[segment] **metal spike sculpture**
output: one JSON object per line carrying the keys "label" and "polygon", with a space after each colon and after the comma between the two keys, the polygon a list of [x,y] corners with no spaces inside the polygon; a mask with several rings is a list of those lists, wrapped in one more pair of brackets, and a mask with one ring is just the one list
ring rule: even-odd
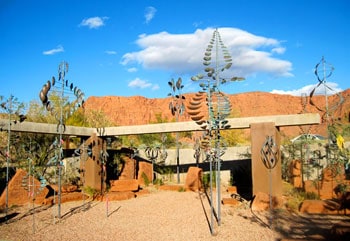
{"label": "metal spike sculpture", "polygon": [[265,141],[262,146],[260,153],[261,155],[261,159],[265,167],[268,169],[269,173],[269,202],[270,214],[269,225],[271,229],[272,221],[272,174],[271,172],[273,168],[277,165],[278,157],[278,148],[274,139],[272,136],[267,136]]}
{"label": "metal spike sculpture", "polygon": [[[92,156],[92,147],[86,144],[85,140],[83,140],[83,142],[79,147],[74,150],[74,154],[75,156],[79,156],[82,164],[80,167],[79,172],[81,176],[82,181],[82,185],[84,188],[85,184],[85,179],[86,169],[85,171],[86,162],[90,156],[91,158]],[[82,190],[83,196],[83,205],[85,205],[85,198],[84,189]]]}
{"label": "metal spike sculpture", "polygon": [[[171,93],[168,94],[168,96],[172,96],[171,102],[169,104],[169,108],[172,114],[176,118],[176,122],[180,121],[179,120],[180,115],[184,114],[185,110],[185,106],[184,102],[185,100],[185,96],[183,96],[181,90],[183,89],[182,80],[183,79],[179,78],[178,79],[175,84],[174,78],[173,80],[172,78],[168,83],[171,89]],[[177,182],[180,183],[180,172],[179,167],[180,163],[179,158],[179,140],[178,142],[179,136],[177,131],[176,134],[176,153],[177,173]]]}
{"label": "metal spike sculpture", "polygon": [[[8,201],[9,191],[8,185],[9,183],[9,167],[11,159],[10,149],[11,143],[11,126],[12,124],[16,124],[19,122],[23,122],[26,118],[26,116],[20,113],[24,106],[22,102],[21,104],[12,94],[8,99],[3,102],[1,102],[0,106],[8,115],[8,123],[7,132],[8,130],[7,148],[5,156],[6,156],[6,199],[5,210],[6,214],[5,218],[7,222],[8,210],[8,205],[9,199]],[[0,101],[3,101],[3,97],[1,95],[0,97]]]}
{"label": "metal spike sculpture", "polygon": [[217,173],[216,177],[217,193],[217,221],[219,226],[221,222],[221,216],[220,177],[221,157],[224,153],[223,149],[224,143],[220,134],[220,130],[229,128],[230,127],[226,119],[230,113],[231,107],[228,97],[220,91],[220,85],[232,81],[240,81],[245,79],[241,77],[237,77],[225,78],[221,77],[222,72],[229,69],[232,65],[232,58],[226,46],[225,46],[217,29],[213,33],[212,37],[207,47],[203,60],[203,64],[205,67],[206,76],[202,74],[199,74],[191,78],[192,81],[199,81],[202,89],[191,99],[188,106],[188,113],[193,121],[195,121],[206,133],[201,142],[201,146],[205,149],[210,161],[210,182],[211,216],[211,233],[214,234],[213,225],[213,219],[214,213],[212,192],[213,186],[213,165],[215,164]]}
{"label": "metal spike sculpture", "polygon": [[[71,83],[66,79],[66,74],[68,73],[69,67],[68,62],[60,62],[58,69],[58,80],[54,77],[52,77],[51,81],[49,80],[45,83],[39,93],[39,97],[44,107],[54,116],[58,123],[57,126],[57,131],[59,134],[59,139],[56,143],[57,153],[53,160],[48,161],[54,161],[53,165],[56,165],[58,170],[58,218],[61,218],[61,174],[63,153],[62,144],[62,136],[65,131],[65,122],[68,116],[64,114],[63,107],[63,102],[65,98],[65,93],[72,93],[76,97],[74,101],[69,105],[74,108],[83,107],[84,103],[84,93],[78,88]],[[57,83],[57,90],[60,94],[59,111],[55,108],[49,99],[49,93],[52,88],[56,86],[56,81]],[[53,163],[49,163],[50,165]]]}

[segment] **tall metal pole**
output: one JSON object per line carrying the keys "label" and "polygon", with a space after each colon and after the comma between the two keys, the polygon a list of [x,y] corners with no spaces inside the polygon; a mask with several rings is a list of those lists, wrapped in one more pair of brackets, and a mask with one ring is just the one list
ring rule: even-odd
{"label": "tall metal pole", "polygon": [[8,211],[9,193],[9,187],[8,189],[9,181],[9,170],[10,152],[10,147],[11,129],[11,121],[12,103],[12,95],[10,95],[9,101],[8,120],[8,138],[7,145],[6,164],[6,205],[5,209],[6,215],[6,220],[7,222]]}
{"label": "tall metal pole", "polygon": [[67,71],[66,66],[66,62],[62,62],[59,67],[59,71],[62,77],[62,80],[60,101],[59,106],[60,104],[60,112],[59,127],[58,125],[59,130],[58,155],[58,161],[57,165],[58,171],[58,217],[60,220],[61,216],[61,185],[62,165],[61,167],[62,161],[62,141],[63,127],[64,129],[63,122],[63,105],[64,93],[65,79],[65,75]]}
{"label": "tall metal pole", "polygon": [[[176,160],[177,166],[176,164],[177,168],[177,182],[179,185],[180,181],[180,169],[179,152],[179,134],[180,133],[176,132]],[[176,122],[178,122],[179,116],[179,112],[177,112],[176,117]]]}

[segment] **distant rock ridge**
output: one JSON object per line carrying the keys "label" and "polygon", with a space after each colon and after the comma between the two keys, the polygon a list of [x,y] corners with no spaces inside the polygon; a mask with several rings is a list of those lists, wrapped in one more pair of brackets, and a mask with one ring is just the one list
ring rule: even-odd
{"label": "distant rock ridge", "polygon": [[[90,96],[85,103],[86,110],[100,110],[104,112],[113,124],[117,126],[138,125],[155,123],[157,119],[156,115],[161,115],[162,120],[167,120],[169,123],[175,121],[175,117],[171,115],[169,108],[171,97],[159,98],[148,98],[140,96],[123,97],[121,96]],[[324,112],[318,110],[316,107],[309,104],[309,96],[304,101],[301,97],[295,96],[278,94],[274,94],[266,92],[246,92],[248,93],[228,94],[234,117],[247,117],[273,115],[282,115],[306,113],[318,113],[324,117]],[[350,100],[350,88],[340,93],[344,98],[344,103],[332,114],[332,118],[338,119],[344,122],[349,122]],[[291,136],[304,132],[318,133],[326,136],[326,128],[324,124],[315,126],[310,127],[304,126],[302,129],[298,127],[289,127],[282,130],[286,135]],[[312,99],[316,106],[322,109],[325,108],[326,99],[324,95],[313,96]],[[326,97],[327,99],[329,108],[333,106],[338,100],[336,95]],[[183,95],[186,97],[186,105],[196,93],[188,93]],[[180,117],[179,121],[191,121],[190,117],[186,113]],[[302,103],[306,103],[305,108]]]}

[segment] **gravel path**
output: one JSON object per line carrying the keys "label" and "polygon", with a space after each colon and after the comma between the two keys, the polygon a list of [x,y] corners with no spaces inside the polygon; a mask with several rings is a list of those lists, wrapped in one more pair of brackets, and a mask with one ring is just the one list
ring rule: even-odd
{"label": "gravel path", "polygon": [[[0,224],[0,240],[12,241],[23,240],[90,240],[177,240],[249,240],[270,241],[275,239],[273,232],[267,227],[255,222],[249,209],[221,206],[221,225],[218,227],[215,217],[211,218],[210,205],[206,195],[193,192],[153,191],[152,193],[139,196],[137,198],[121,201],[108,202],[108,215],[107,214],[106,202],[84,202],[70,202],[61,204],[61,219],[54,218],[58,210],[57,206],[47,207],[36,207],[34,219],[30,212],[32,207],[25,206],[21,208],[22,212],[8,222]],[[209,227],[213,223],[213,228]]]}

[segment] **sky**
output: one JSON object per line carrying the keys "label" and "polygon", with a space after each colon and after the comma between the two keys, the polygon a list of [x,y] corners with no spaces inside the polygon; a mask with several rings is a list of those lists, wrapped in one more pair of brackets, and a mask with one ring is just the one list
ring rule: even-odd
{"label": "sky", "polygon": [[[0,96],[7,98],[12,95],[22,102],[28,103],[33,100],[39,101],[39,93],[43,85],[54,76],[57,80],[59,63],[66,62],[70,65],[65,78],[84,93],[86,99],[92,96],[143,96],[149,98],[165,98],[170,91],[168,80],[181,78],[184,86],[182,93],[197,92],[200,88],[197,82],[192,81],[191,77],[204,72],[203,57],[215,28],[219,32],[223,42],[230,52],[233,65],[229,70],[220,74],[225,78],[233,76],[246,78],[241,82],[230,82],[220,87],[225,93],[234,94],[256,91],[295,95],[308,94],[320,82],[315,74],[315,66],[324,58],[325,65],[320,64],[317,69],[322,82],[315,92],[319,94],[330,94],[350,88],[347,71],[350,67],[349,55],[350,35],[350,1],[346,0],[269,0],[218,0],[214,1],[202,0],[120,0],[116,1],[66,0],[55,1],[43,0],[0,0]],[[327,86],[328,92],[323,91]]]}

